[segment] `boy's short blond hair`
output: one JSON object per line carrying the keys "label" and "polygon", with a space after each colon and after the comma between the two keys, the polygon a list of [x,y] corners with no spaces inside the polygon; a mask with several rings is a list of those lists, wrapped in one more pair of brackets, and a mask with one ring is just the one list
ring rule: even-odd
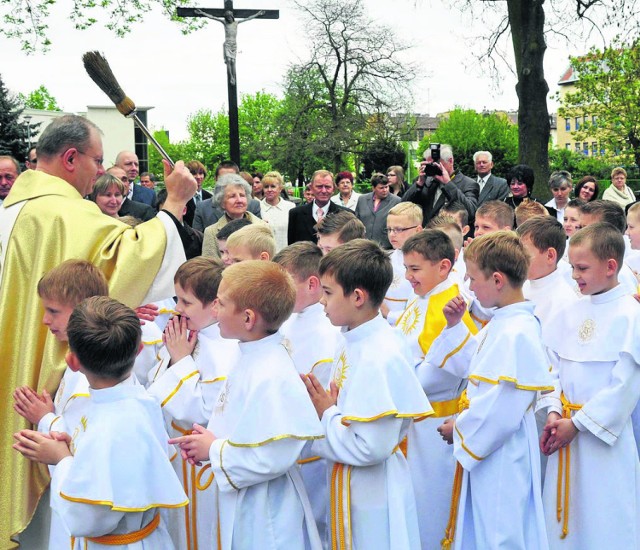
{"label": "boy's short blond hair", "polygon": [[475,263],[485,276],[489,277],[495,272],[499,272],[505,275],[513,288],[521,288],[527,278],[530,260],[527,253],[515,232],[503,230],[483,235],[474,239],[466,248],[464,254],[465,261]]}
{"label": "boy's short blond hair", "polygon": [[577,246],[587,246],[597,259],[604,262],[610,259],[616,260],[619,272],[623,264],[625,251],[625,245],[623,235],[612,225],[606,222],[596,222],[585,227],[579,230],[569,240],[570,247]]}
{"label": "boy's short blond hair", "polygon": [[228,266],[221,275],[229,294],[228,298],[233,302],[238,312],[248,309],[255,311],[264,320],[266,330],[270,333],[276,332],[293,311],[296,298],[296,289],[292,276],[282,267],[275,263],[256,260],[249,260]]}
{"label": "boy's short blond hair", "polygon": [[94,296],[109,296],[108,283],[103,273],[96,266],[85,260],[71,259],[63,262],[46,273],[38,282],[37,289],[39,297],[51,300],[69,306],[74,307],[85,299]]}
{"label": "boy's short blond hair", "polygon": [[216,299],[224,265],[220,259],[200,256],[191,259],[182,264],[178,269],[174,277],[174,284],[179,284],[182,289],[192,293],[203,305],[210,304]]}
{"label": "boy's short blond hair", "polygon": [[476,218],[481,216],[482,217],[490,219],[500,227],[508,227],[513,229],[514,221],[514,210],[507,203],[500,201],[494,200],[483,203],[476,211]]}
{"label": "boy's short blond hair", "polygon": [[427,229],[437,229],[443,231],[451,240],[455,249],[459,250],[463,249],[464,241],[461,228],[453,216],[441,214],[431,219],[427,225]]}
{"label": "boy's short blond hair", "polygon": [[273,261],[287,270],[292,276],[300,281],[304,281],[313,276],[319,277],[319,270],[320,262],[323,256],[322,251],[318,246],[310,241],[300,241],[284,248],[274,256]]}
{"label": "boy's short blond hair", "polygon": [[532,218],[549,216],[549,213],[543,204],[529,199],[525,199],[516,207],[515,212],[516,226],[519,226],[523,223]]}
{"label": "boy's short blond hair", "polygon": [[422,225],[423,221],[423,213],[421,207],[414,203],[410,202],[402,202],[397,204],[389,210],[388,215],[403,216],[407,217],[411,223],[418,225]]}
{"label": "boy's short blond hair", "polygon": [[376,242],[365,239],[355,239],[334,249],[322,258],[320,265],[320,275],[329,274],[342,288],[345,296],[351,295],[357,287],[368,293],[371,306],[375,308],[379,307],[385,297],[387,291],[393,280],[393,268],[388,255]]}
{"label": "boy's short blond hair", "polygon": [[627,211],[627,217],[628,217],[633,214],[634,215],[634,219],[640,219],[640,202],[637,202],[630,205]]}
{"label": "boy's short blond hair", "polygon": [[262,253],[266,252],[272,259],[276,251],[276,245],[272,230],[267,225],[259,224],[251,224],[240,229],[229,236],[226,242],[228,249],[242,246],[247,248],[253,258],[259,258]]}

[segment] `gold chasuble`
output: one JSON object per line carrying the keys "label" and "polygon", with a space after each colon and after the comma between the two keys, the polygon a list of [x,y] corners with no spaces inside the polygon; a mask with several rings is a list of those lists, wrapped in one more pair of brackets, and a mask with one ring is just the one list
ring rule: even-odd
{"label": "gold chasuble", "polygon": [[[133,229],[118,220],[102,214],[95,203],[83,199],[76,189],[63,180],[39,171],[28,170],[18,178],[0,210],[0,246],[5,246],[0,255],[0,407],[0,548],[11,548],[10,537],[24,530],[31,519],[39,500],[49,481],[47,467],[30,461],[12,449],[13,433],[32,426],[14,411],[12,394],[16,387],[28,385],[40,393],[45,388],[53,395],[65,368],[64,356],[67,346],[58,342],[42,323],[43,309],[37,293],[37,283],[45,273],[65,260],[73,258],[86,259],[101,269],[109,281],[110,295],[132,307],[140,305],[160,269],[167,244],[167,234],[160,219],[156,218]],[[14,224],[1,222],[10,218],[11,207],[18,208],[24,202]]]}

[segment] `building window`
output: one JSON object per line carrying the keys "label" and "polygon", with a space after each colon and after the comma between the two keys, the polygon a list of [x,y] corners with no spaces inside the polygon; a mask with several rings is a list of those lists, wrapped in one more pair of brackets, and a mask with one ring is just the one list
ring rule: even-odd
{"label": "building window", "polygon": [[594,128],[597,127],[597,116],[595,115],[594,114],[591,118],[592,125]]}
{"label": "building window", "polygon": [[578,142],[576,142],[575,145],[575,151],[576,153],[580,153],[581,149],[581,144]]}
{"label": "building window", "polygon": [[592,148],[591,146],[592,156],[596,156],[598,152],[597,146],[597,142],[592,142]]}
{"label": "building window", "polygon": [[601,143],[600,150],[600,155],[603,156],[605,155],[605,150],[603,146],[602,145]]}
{"label": "building window", "polygon": [[566,131],[570,131],[571,129],[570,120],[569,118],[565,118],[565,129]]}
{"label": "building window", "polygon": [[571,148],[571,143],[566,143],[565,145],[565,149],[568,150],[572,149]]}
{"label": "building window", "polygon": [[589,146],[588,142],[584,142],[583,145],[583,149],[582,151],[583,155],[588,156],[589,154]]}
{"label": "building window", "polygon": [[575,131],[580,130],[581,124],[580,117],[575,117]]}

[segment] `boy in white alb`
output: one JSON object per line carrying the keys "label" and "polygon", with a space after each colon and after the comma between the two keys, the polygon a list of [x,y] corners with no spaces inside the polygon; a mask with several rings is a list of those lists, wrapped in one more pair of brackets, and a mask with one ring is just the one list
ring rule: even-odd
{"label": "boy in white alb", "polygon": [[219,287],[216,308],[221,336],[240,340],[240,357],[231,370],[217,401],[207,429],[195,424],[193,433],[170,441],[180,445],[183,456],[193,462],[209,460],[213,472],[218,501],[218,514],[211,522],[218,549],[302,550],[308,548],[315,550],[322,547],[309,502],[296,462],[306,441],[322,437],[322,430],[299,376],[277,330],[292,311],[295,301],[295,288],[291,277],[279,266],[271,262],[250,260],[226,267]]}
{"label": "boy in white alb", "polygon": [[259,260],[268,261],[272,259],[275,254],[276,248],[276,242],[271,228],[264,224],[252,224],[241,228],[230,235],[226,241],[226,246],[229,265],[243,261],[250,260]]}
{"label": "boy in white alb", "polygon": [[[175,307],[179,315],[170,320],[165,329],[163,337],[166,346],[160,353],[162,359],[150,373],[150,385],[147,392],[162,406],[169,433],[173,436],[187,435],[194,423],[204,424],[210,418],[219,393],[230,369],[238,356],[237,342],[220,337],[214,305],[223,269],[222,262],[215,258],[196,257],[184,263],[177,271],[174,278],[175,290],[178,301]],[[212,472],[187,462],[178,456],[172,462],[177,475],[181,480],[191,503],[184,509],[171,512],[169,530],[177,546],[182,548],[211,547],[214,543],[212,537],[211,518],[216,516],[215,493],[212,483]]]}
{"label": "boy in white alb", "polygon": [[[274,257],[274,262],[286,269],[292,277],[296,286],[296,300],[293,313],[282,326],[280,331],[283,335],[297,371],[304,375],[313,373],[324,387],[328,387],[335,353],[342,338],[339,328],[332,325],[324,313],[323,307],[319,302],[322,296],[322,288],[319,277],[319,267],[322,256],[322,252],[318,246],[306,240],[287,246]],[[313,510],[320,537],[326,547],[327,541],[327,509],[328,493],[326,461],[311,450],[312,442],[308,442],[303,449],[299,462],[303,479]]]}
{"label": "boy in white alb", "polygon": [[324,257],[320,265],[321,280],[324,293],[322,300],[327,315],[334,325],[344,327],[345,346],[336,353],[329,393],[312,373],[305,377],[305,384],[322,422],[326,438],[314,442],[313,450],[327,459],[330,473],[330,535],[332,548],[420,549],[420,544],[416,510],[409,470],[399,445],[407,433],[410,424],[433,413],[408,359],[401,335],[390,326],[378,312],[393,275],[390,259],[377,243],[361,239],[357,239],[336,248]]}
{"label": "boy in white alb", "polygon": [[552,549],[616,548],[640,548],[640,465],[630,418],[640,396],[640,342],[637,337],[640,326],[640,307],[618,282],[617,275],[623,260],[625,247],[622,235],[607,223],[595,223],[575,233],[571,239],[570,260],[573,267],[573,276],[585,298],[581,299],[569,310],[562,311],[550,323],[548,344],[552,353],[555,392],[538,400],[538,408],[547,409],[548,419],[540,444],[542,451],[549,455],[543,495],[549,542]]}
{"label": "boy in white alb", "polygon": [[[89,261],[72,259],[65,261],[45,274],[38,283],[37,291],[44,308],[43,322],[59,342],[67,342],[67,324],[74,307],[86,298],[93,296],[108,296],[108,283],[103,273]],[[78,424],[88,405],[89,399],[89,383],[84,375],[67,367],[53,400],[45,389],[40,396],[30,387],[17,388],[14,394],[14,410],[36,426],[39,432],[46,434],[53,430],[60,432],[69,432]],[[66,546],[70,538],[61,522],[54,513],[51,517],[49,533],[49,548]],[[39,506],[50,506],[43,498]],[[42,532],[48,528],[42,525],[36,530]],[[54,467],[49,467],[51,473]]]}
{"label": "boy in white alb", "polygon": [[71,369],[81,371],[89,380],[91,397],[85,413],[71,434],[54,432],[49,436],[28,430],[16,434],[14,448],[31,460],[54,465],[51,486],[51,505],[71,537],[64,546],[73,550],[109,547],[123,549],[163,549],[172,547],[161,509],[186,506],[187,500],[170,464],[162,414],[158,406],[134,380],[132,370],[135,357],[141,346],[140,321],[133,310],[107,297],[94,297],[86,300],[76,307],[70,318],[67,330],[70,350],[66,359]]}
{"label": "boy in white alb", "polygon": [[[442,312],[445,305],[460,292],[455,274],[451,274],[451,267],[455,258],[455,250],[450,238],[440,229],[426,229],[407,240],[402,248],[407,277],[416,295],[399,318],[398,327],[404,335],[407,349],[412,353],[412,365],[435,414],[421,422],[412,424],[409,430],[406,454],[411,473],[419,516],[419,523],[422,548],[426,550],[438,547],[443,537],[449,516],[447,504],[451,494],[456,464],[451,447],[442,445],[437,429],[445,419],[455,415],[458,411],[460,396],[466,385],[466,380],[423,361],[434,340],[446,326],[446,320]],[[470,333],[477,334],[477,328],[467,312],[463,319]]]}
{"label": "boy in white alb", "polygon": [[533,408],[537,391],[550,391],[552,387],[547,358],[541,340],[539,323],[533,314],[533,304],[525,301],[521,289],[527,275],[529,257],[513,232],[502,231],[475,238],[466,250],[465,259],[471,287],[482,306],[497,308],[492,319],[474,338],[461,321],[467,305],[459,295],[444,308],[447,327],[433,344],[425,360],[434,366],[468,378],[468,408],[460,413],[455,422],[449,420],[439,428],[443,438],[454,445],[454,456],[459,462],[451,503],[451,517],[442,547],[468,550],[489,548],[532,549],[543,550],[547,548],[547,538],[544,526],[541,493],[539,450]]}
{"label": "boy in white alb", "polygon": [[391,326],[395,326],[399,316],[406,308],[407,304],[413,297],[413,289],[405,277],[405,268],[403,260],[402,246],[408,238],[422,230],[423,215],[421,207],[411,202],[403,202],[396,205],[389,211],[386,224],[389,241],[393,248],[390,255],[393,271],[393,280],[386,294],[380,310]]}

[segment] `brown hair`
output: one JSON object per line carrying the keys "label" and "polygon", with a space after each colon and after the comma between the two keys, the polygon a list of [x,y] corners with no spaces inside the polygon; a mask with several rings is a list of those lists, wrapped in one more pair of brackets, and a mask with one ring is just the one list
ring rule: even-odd
{"label": "brown hair", "polygon": [[534,217],[545,217],[549,216],[549,212],[541,203],[526,198],[515,208],[515,213],[516,225],[518,226],[530,219]]}
{"label": "brown hair", "polygon": [[490,219],[501,228],[506,227],[513,228],[514,222],[514,211],[508,204],[502,201],[493,200],[483,203],[476,211],[476,219],[480,216]]}
{"label": "brown hair", "polygon": [[85,260],[71,259],[63,262],[46,273],[38,282],[37,289],[39,297],[49,299],[73,307],[85,299],[94,296],[108,296],[108,285],[105,275],[96,266]]}
{"label": "brown hair", "polygon": [[487,278],[495,272],[499,272],[505,275],[513,287],[520,289],[527,278],[530,259],[515,232],[503,230],[477,237],[465,249],[464,258],[466,262],[474,262]]}
{"label": "brown hair", "polygon": [[551,216],[538,216],[529,219],[517,228],[517,233],[520,238],[527,237],[538,251],[544,252],[550,248],[556,249],[558,261],[563,256],[566,246],[566,234],[561,223],[555,218]]}
{"label": "brown hair", "polygon": [[320,263],[320,276],[327,274],[331,275],[342,288],[345,295],[350,295],[357,287],[368,293],[370,302],[373,307],[379,307],[385,297],[387,291],[393,280],[393,269],[389,257],[376,242],[364,239],[355,239],[336,248],[323,257]]}
{"label": "brown hair", "polygon": [[91,373],[105,379],[119,380],[125,377],[132,369],[141,341],[141,324],[134,310],[106,296],[89,297],[76,306],[70,317],[67,329],[70,350],[75,354],[83,367]]}
{"label": "brown hair", "polygon": [[204,305],[210,304],[216,299],[224,265],[218,258],[204,257],[200,256],[189,260],[181,265],[176,272],[174,278],[174,283],[179,284],[182,289],[190,292]]}
{"label": "brown hair", "polygon": [[431,219],[427,225],[427,229],[438,229],[444,232],[451,240],[455,249],[460,250],[463,248],[464,242],[461,228],[453,216],[440,214]]}
{"label": "brown hair", "polygon": [[431,262],[438,262],[444,259],[448,259],[452,265],[455,261],[455,252],[454,245],[451,239],[445,232],[440,229],[426,229],[409,237],[402,247],[403,254],[414,252]]}
{"label": "brown hair", "polygon": [[207,170],[203,163],[197,160],[194,160],[187,162],[186,167],[190,172],[192,174],[203,173],[206,179],[207,174]]}
{"label": "brown hair", "polygon": [[363,223],[350,210],[341,210],[341,211],[330,214],[325,217],[314,226],[318,235],[324,235],[337,234],[337,238],[342,244],[358,238],[365,238],[366,229]]}
{"label": "brown hair", "polygon": [[290,245],[278,252],[272,260],[281,266],[299,280],[306,280],[313,276],[319,277],[319,266],[323,255],[321,249],[315,244],[309,241],[301,241]]}
{"label": "brown hair", "polygon": [[275,333],[286,319],[291,315],[295,304],[296,290],[292,277],[284,268],[272,262],[250,260],[231,265],[223,271],[222,278],[229,293],[229,298],[234,304],[237,312],[249,309],[259,314],[264,321],[268,332]]}

